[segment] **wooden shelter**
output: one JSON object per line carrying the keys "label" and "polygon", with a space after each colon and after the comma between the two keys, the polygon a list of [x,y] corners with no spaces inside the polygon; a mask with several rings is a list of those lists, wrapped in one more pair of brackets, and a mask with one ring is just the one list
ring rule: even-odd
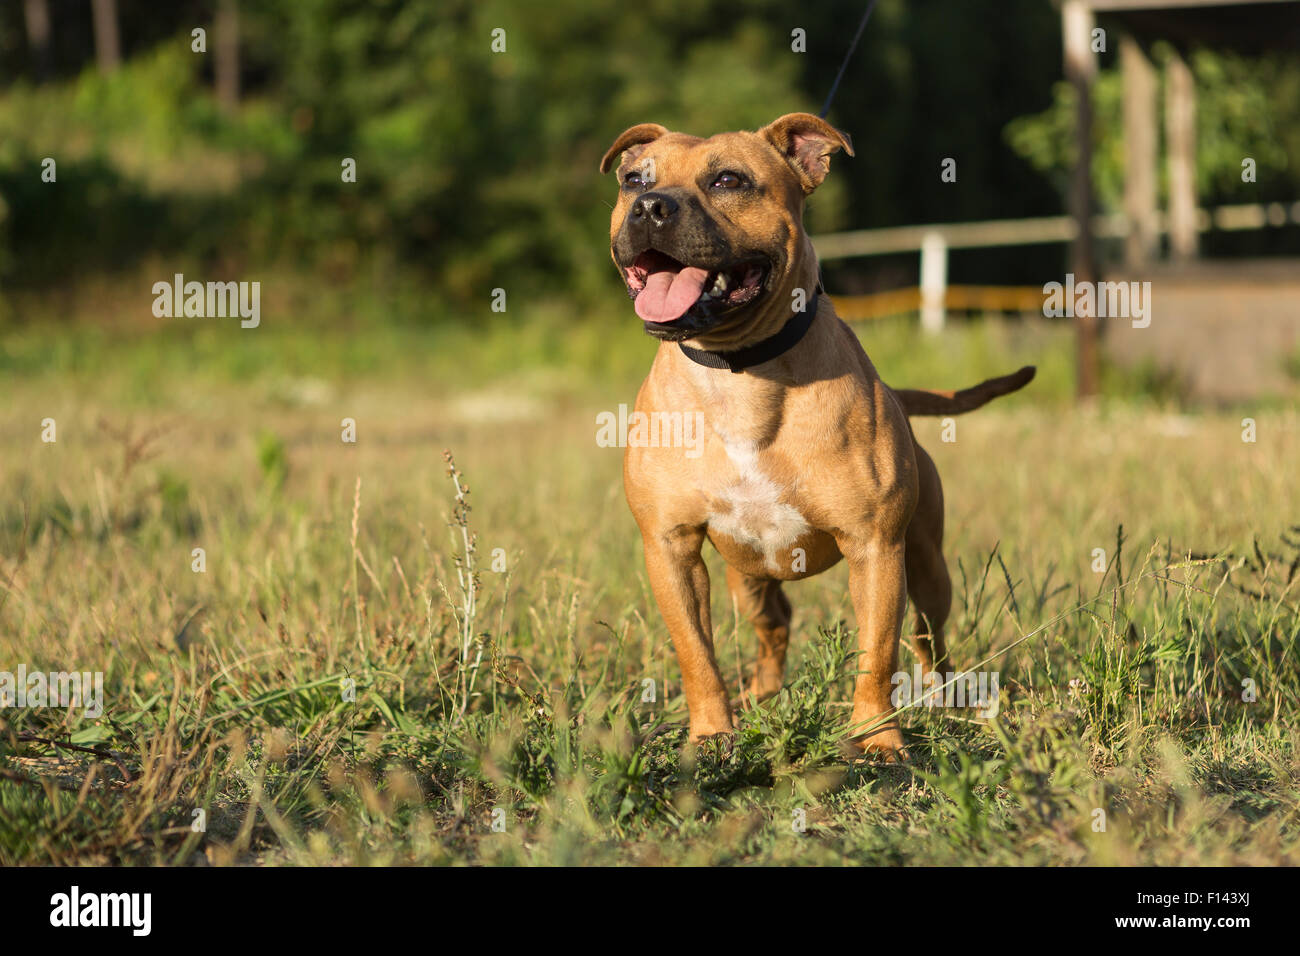
{"label": "wooden shelter", "polygon": [[[1092,82],[1097,72],[1096,30],[1100,27],[1108,37],[1118,34],[1124,89],[1125,184],[1126,258],[1130,266],[1141,267],[1158,256],[1158,140],[1156,99],[1158,84],[1146,52],[1157,39],[1169,42],[1179,54],[1168,64],[1165,87],[1166,153],[1169,194],[1167,221],[1170,260],[1187,261],[1196,258],[1198,233],[1196,186],[1196,104],[1194,79],[1184,54],[1196,45],[1251,54],[1300,49],[1300,0],[1058,0],[1061,9],[1065,72],[1075,90],[1077,106],[1075,132],[1079,158],[1072,175],[1068,211],[1077,224],[1070,265],[1077,282],[1098,280],[1093,229],[1094,215],[1091,168]],[[1076,316],[1078,336],[1078,386],[1081,397],[1095,395],[1099,384],[1099,324],[1095,314]]]}

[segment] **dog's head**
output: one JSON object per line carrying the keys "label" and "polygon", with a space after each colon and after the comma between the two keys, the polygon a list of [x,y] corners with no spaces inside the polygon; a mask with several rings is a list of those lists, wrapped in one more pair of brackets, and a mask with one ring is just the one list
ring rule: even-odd
{"label": "dog's head", "polygon": [[817,267],[802,227],[803,200],[826,178],[830,155],[841,148],[853,156],[849,137],[809,113],[788,114],[756,132],[726,132],[704,139],[674,132],[656,124],[637,124],[620,135],[604,156],[600,170],[607,173],[618,158],[619,198],[611,218],[611,253],[648,333],[674,342],[719,332],[736,345],[768,333],[789,317],[795,287],[810,300]]}

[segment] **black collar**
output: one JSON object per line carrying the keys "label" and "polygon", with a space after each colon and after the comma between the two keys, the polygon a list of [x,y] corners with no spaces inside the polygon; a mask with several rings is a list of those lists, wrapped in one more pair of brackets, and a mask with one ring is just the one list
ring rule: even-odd
{"label": "black collar", "polygon": [[752,345],[731,351],[709,351],[680,344],[680,349],[687,358],[700,365],[717,369],[727,369],[736,373],[776,358],[795,346],[803,337],[811,325],[817,310],[819,295],[823,292],[820,282],[803,311],[794,313],[781,329],[772,336]]}

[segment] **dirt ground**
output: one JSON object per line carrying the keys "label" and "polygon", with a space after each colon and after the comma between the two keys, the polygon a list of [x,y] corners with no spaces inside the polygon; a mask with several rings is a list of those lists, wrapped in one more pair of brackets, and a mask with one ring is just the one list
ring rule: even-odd
{"label": "dirt ground", "polygon": [[1153,267],[1136,276],[1112,274],[1108,280],[1135,279],[1151,282],[1151,321],[1148,328],[1135,328],[1125,319],[1110,320],[1105,327],[1106,350],[1111,359],[1126,366],[1149,364],[1157,374],[1168,375],[1193,398],[1218,403],[1294,396],[1298,389],[1297,373],[1300,369],[1300,264],[1292,260],[1254,261],[1227,264],[1199,263],[1190,267]]}

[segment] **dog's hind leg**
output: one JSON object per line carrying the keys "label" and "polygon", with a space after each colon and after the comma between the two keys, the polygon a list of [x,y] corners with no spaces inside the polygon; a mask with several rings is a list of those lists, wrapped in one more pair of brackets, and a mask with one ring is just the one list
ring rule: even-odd
{"label": "dog's hind leg", "polygon": [[759,649],[753,675],[742,697],[742,704],[751,704],[768,699],[780,691],[783,681],[792,609],[779,581],[747,576],[728,566],[726,572],[728,589],[741,617],[753,623],[757,634]]}
{"label": "dog's hind leg", "polygon": [[944,628],[950,611],[952,593],[951,582],[942,551],[943,527],[943,494],[938,472],[930,456],[918,444],[915,448],[918,468],[918,504],[906,534],[905,562],[908,593],[915,617],[916,627],[912,640],[924,672],[940,669],[944,671],[955,670],[948,656],[944,638]]}

